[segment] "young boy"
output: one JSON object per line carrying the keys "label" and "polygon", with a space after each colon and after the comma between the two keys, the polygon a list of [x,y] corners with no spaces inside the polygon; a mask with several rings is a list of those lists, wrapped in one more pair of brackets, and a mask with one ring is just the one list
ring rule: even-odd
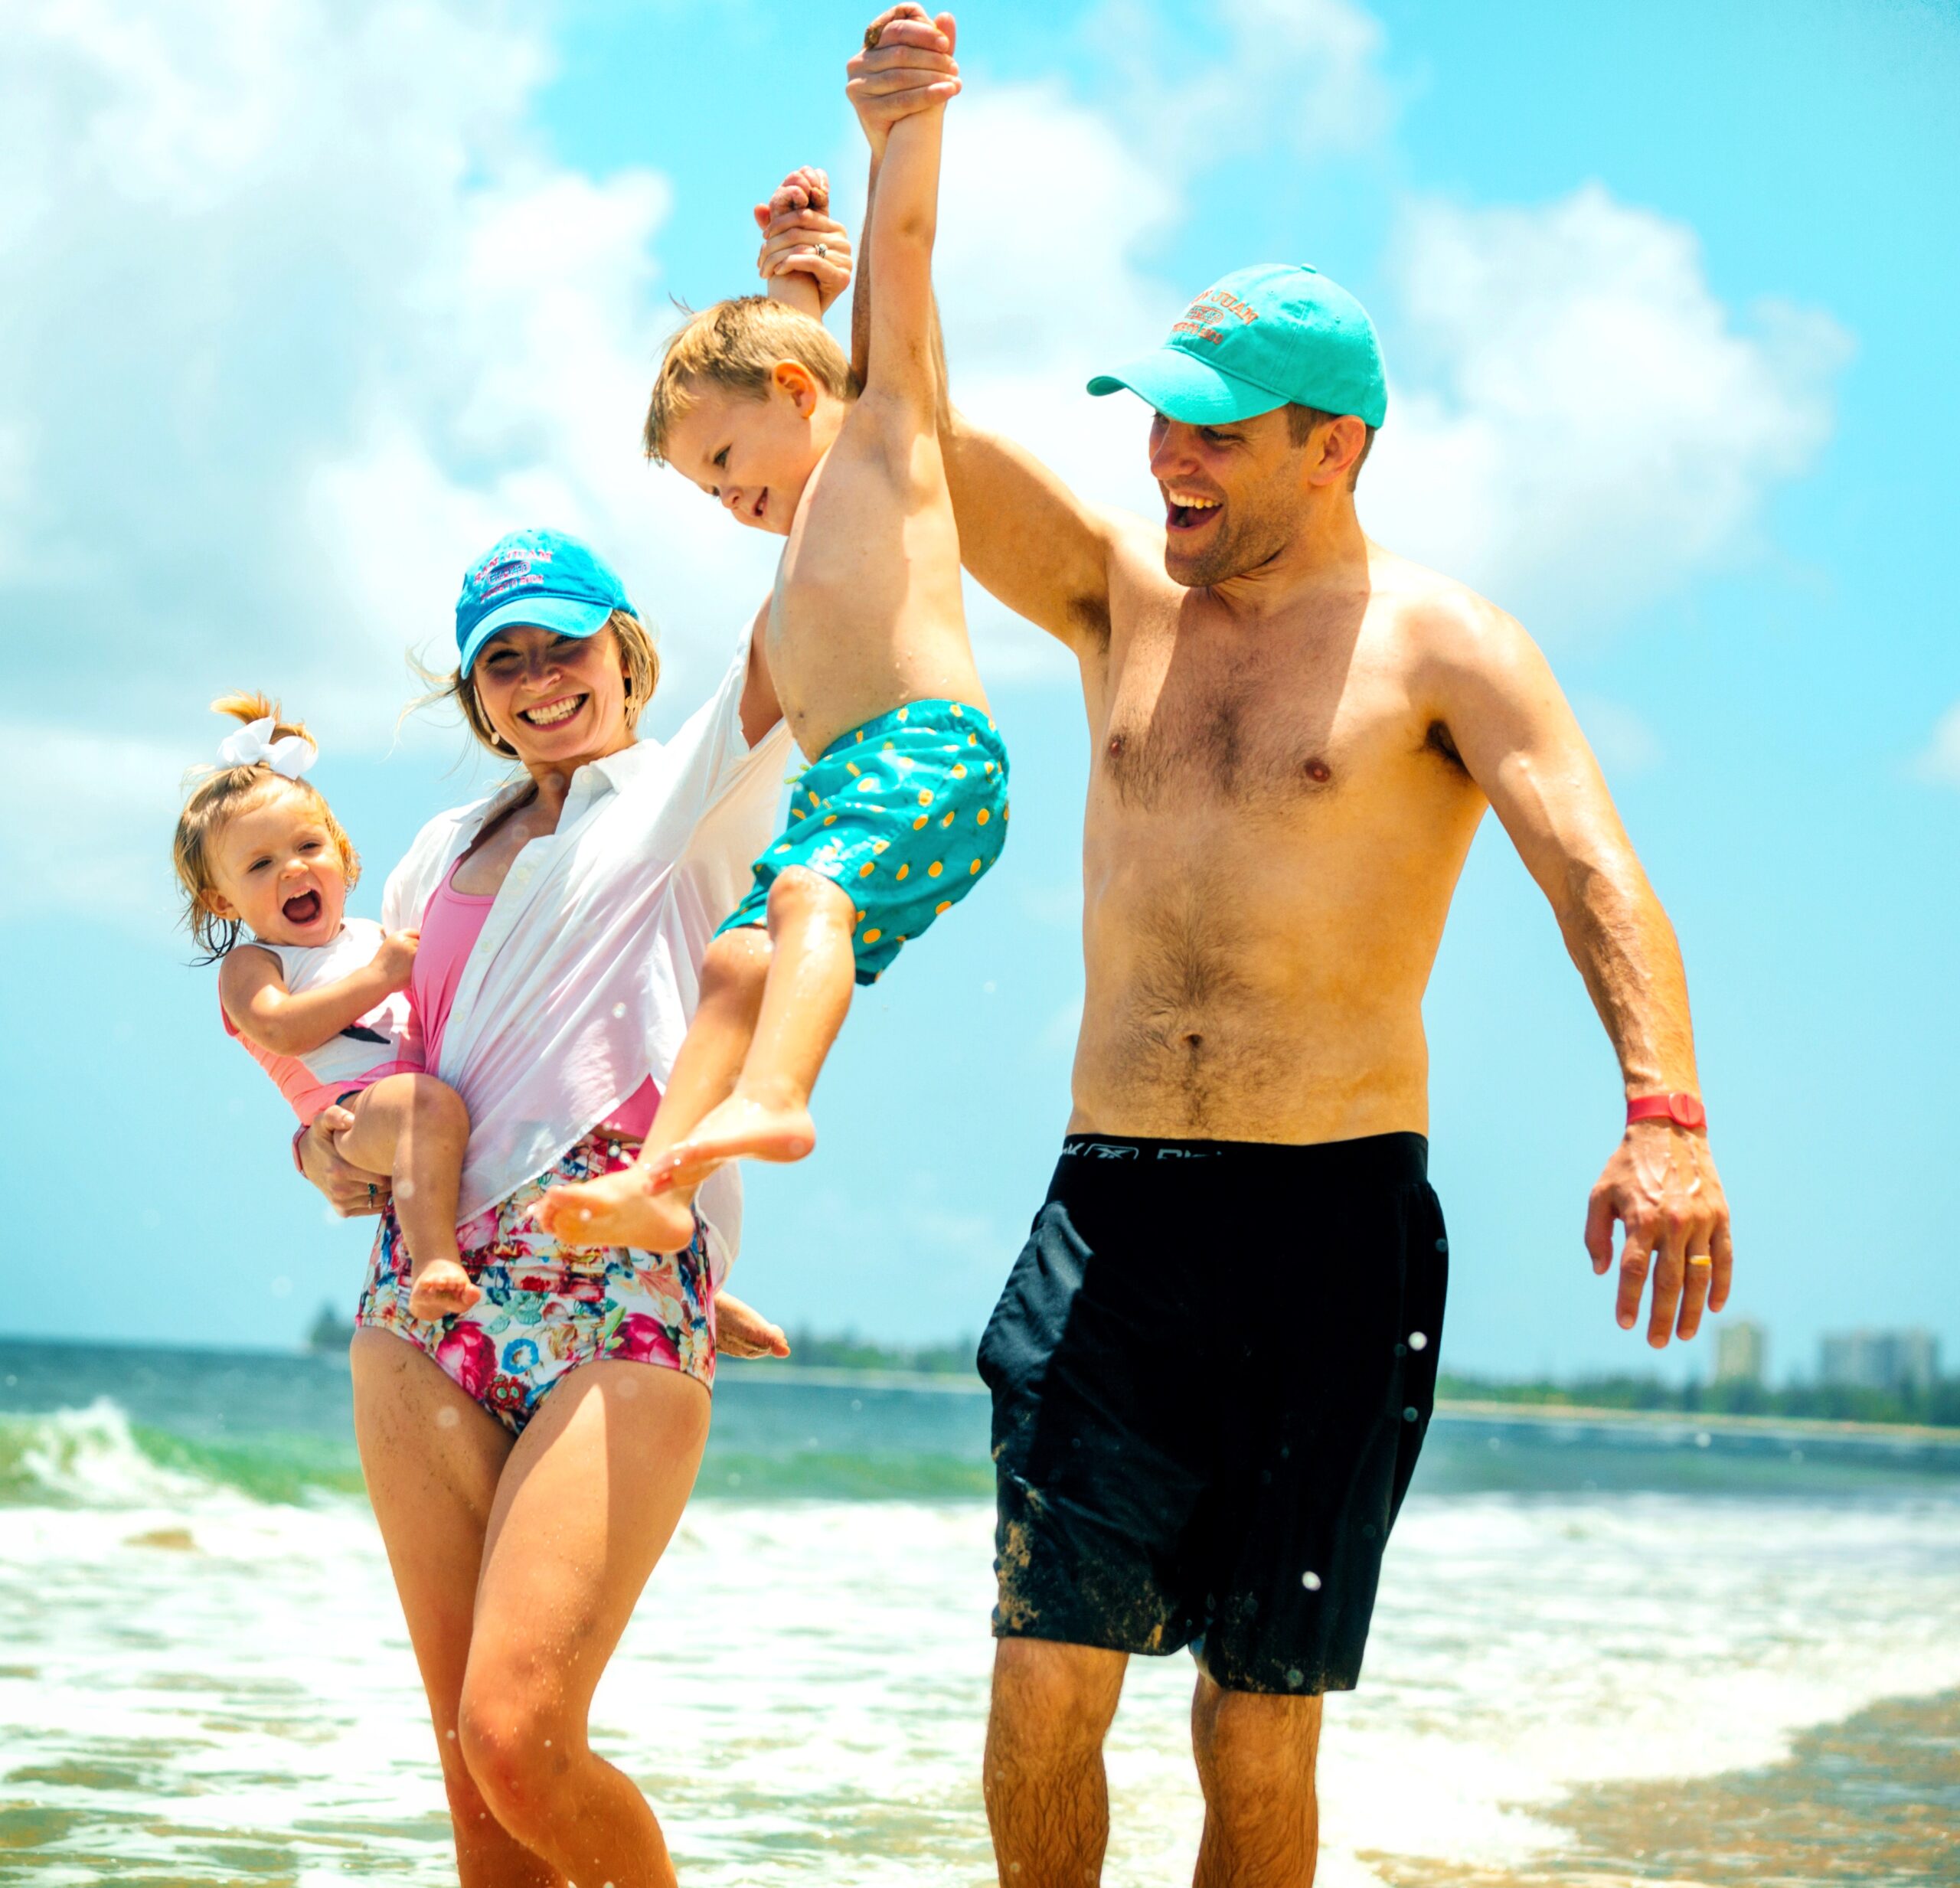
{"label": "young boy", "polygon": [[[709,949],[698,1008],[637,1164],[603,1180],[552,1190],[537,1209],[546,1228],[567,1244],[679,1250],[692,1236],[692,1192],[716,1165],[740,1156],[794,1161],[815,1145],[808,1096],[849,1004],[852,981],[869,983],[989,869],[1005,838],[1008,764],[977,675],[963,620],[959,543],[937,436],[939,387],[930,276],[944,109],[958,83],[950,80],[939,102],[890,129],[867,239],[877,276],[864,387],[822,324],[776,299],[724,302],[693,318],[671,341],[650,400],[645,436],[648,456],[676,467],[748,525],[786,537],[764,633],[767,662],[792,733],[812,764],[795,786],[787,827],[756,864],[753,886]],[[815,283],[794,282],[812,309]],[[952,51],[952,17],[936,22]],[[927,16],[905,5],[885,18]]]}

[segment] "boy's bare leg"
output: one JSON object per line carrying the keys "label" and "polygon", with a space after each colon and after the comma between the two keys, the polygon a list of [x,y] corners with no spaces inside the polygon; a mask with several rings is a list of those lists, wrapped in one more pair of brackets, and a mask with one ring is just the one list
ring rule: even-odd
{"label": "boy's bare leg", "polygon": [[335,1138],[341,1157],[357,1166],[391,1175],[396,1213],[407,1245],[412,1285],[409,1309],[416,1318],[434,1320],[466,1311],[482,1295],[460,1262],[456,1230],[461,1171],[470,1131],[467,1109],[453,1089],[427,1075],[402,1074],[384,1077],[356,1096],[349,1106],[353,1123]]}
{"label": "boy's bare leg", "polygon": [[802,1158],[814,1146],[816,1134],[808,1109],[810,1093],[848,1010],[854,978],[851,931],[856,911],[848,894],[818,873],[793,867],[776,879],[768,903],[771,959],[760,1014],[735,1090],[685,1138],[653,1164],[655,1181],[691,1194],[716,1168],[730,1159],[746,1157],[782,1161]]}
{"label": "boy's bare leg", "polygon": [[693,1186],[655,1191],[656,1164],[731,1093],[743,1067],[762,1005],[770,959],[769,936],[758,926],[724,933],[714,939],[704,960],[701,998],[646,1140],[633,1166],[590,1181],[550,1189],[532,1209],[535,1223],[563,1245],[575,1249],[619,1246],[659,1253],[683,1250],[694,1238]]}

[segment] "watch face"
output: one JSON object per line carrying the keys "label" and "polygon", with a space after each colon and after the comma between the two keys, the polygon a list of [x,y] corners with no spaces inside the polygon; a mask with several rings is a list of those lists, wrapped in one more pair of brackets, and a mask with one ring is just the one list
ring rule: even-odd
{"label": "watch face", "polygon": [[1703,1106],[1695,1096],[1684,1093],[1677,1093],[1668,1096],[1669,1112],[1674,1122],[1684,1128],[1698,1129],[1705,1125],[1706,1115]]}

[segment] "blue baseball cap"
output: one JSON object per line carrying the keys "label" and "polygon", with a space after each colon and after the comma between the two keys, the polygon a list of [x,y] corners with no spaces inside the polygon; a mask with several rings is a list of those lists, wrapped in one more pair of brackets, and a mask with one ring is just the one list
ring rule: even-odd
{"label": "blue baseball cap", "polygon": [[1352,415],[1377,428],[1386,416],[1386,383],[1377,336],[1366,311],[1351,294],[1309,265],[1264,264],[1240,270],[1224,278],[1194,300],[1159,348],[1086,384],[1092,396],[1131,390],[1171,419],[1196,426],[1243,420],[1295,403],[1338,415]]}
{"label": "blue baseball cap", "polygon": [[513,626],[535,626],[568,637],[583,639],[603,627],[615,609],[635,613],[618,574],[589,547],[570,536],[547,529],[508,533],[467,570],[456,608],[456,630],[460,669],[467,674],[483,645],[496,633]]}

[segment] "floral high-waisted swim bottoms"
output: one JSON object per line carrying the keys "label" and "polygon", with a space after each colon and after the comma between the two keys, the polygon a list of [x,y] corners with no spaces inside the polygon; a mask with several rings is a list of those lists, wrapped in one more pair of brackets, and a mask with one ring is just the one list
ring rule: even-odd
{"label": "floral high-waisted swim bottoms", "polygon": [[358,1327],[386,1329],[423,1350],[459,1387],[515,1432],[521,1432],[553,1385],[573,1369],[603,1358],[638,1361],[678,1370],[712,1389],[716,1355],[712,1290],[703,1233],[679,1254],[658,1255],[622,1248],[567,1251],[529,1220],[528,1210],[548,1187],[611,1173],[632,1163],[637,1145],[593,1134],[568,1151],[549,1171],[459,1228],[462,1262],[484,1295],[468,1312],[452,1318],[423,1321],[410,1315],[408,1254],[392,1206],[384,1213],[355,1319]]}

